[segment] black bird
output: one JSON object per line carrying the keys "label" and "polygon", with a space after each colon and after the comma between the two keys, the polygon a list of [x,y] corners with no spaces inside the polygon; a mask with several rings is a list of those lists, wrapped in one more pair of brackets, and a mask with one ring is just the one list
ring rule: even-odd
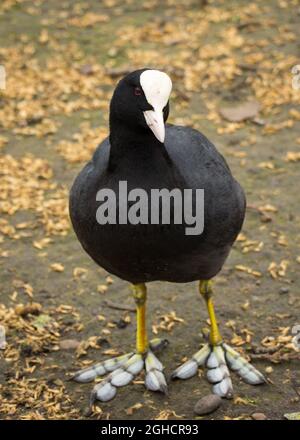
{"label": "black bird", "polygon": [[85,250],[96,263],[111,273],[131,283],[137,308],[137,326],[136,351],[98,364],[75,373],[73,378],[80,382],[89,382],[97,376],[109,373],[105,379],[92,390],[91,403],[96,399],[106,401],[114,397],[118,387],[128,384],[146,366],[145,384],[148,389],[167,392],[167,385],[163,372],[163,366],[153,353],[158,340],[148,343],[146,328],[146,283],[157,280],[181,283],[199,280],[199,290],[206,302],[211,325],[209,340],[192,358],[174,371],[172,377],[185,379],[195,375],[200,364],[208,367],[207,378],[213,385],[213,392],[223,397],[231,398],[233,390],[228,367],[236,371],[249,384],[259,384],[265,381],[264,376],[222,340],[214,314],[211,279],[220,271],[242,226],[245,214],[245,195],[239,183],[234,179],[224,158],[204,135],[192,128],[165,124],[169,113],[169,98],[172,86],[171,79],[163,72],[151,69],[141,69],[127,75],[117,85],[110,103],[110,134],[97,148],[91,161],[85,166],[76,179],[70,192],[70,214],[73,226],[79,240]]}

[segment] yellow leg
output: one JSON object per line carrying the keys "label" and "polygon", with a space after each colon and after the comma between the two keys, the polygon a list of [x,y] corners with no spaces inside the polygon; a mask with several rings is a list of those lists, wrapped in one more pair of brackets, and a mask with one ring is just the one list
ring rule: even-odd
{"label": "yellow leg", "polygon": [[143,354],[147,351],[148,347],[148,340],[146,326],[146,303],[147,293],[146,286],[143,282],[142,284],[136,284],[132,285],[133,291],[133,295],[136,303],[137,311],[137,324],[136,343],[136,347],[137,353]]}
{"label": "yellow leg", "polygon": [[215,314],[213,302],[211,297],[212,295],[212,282],[209,280],[201,280],[199,284],[199,289],[200,293],[204,298],[205,299],[208,312],[211,325],[210,334],[209,336],[210,342],[213,346],[219,345],[222,341],[222,339],[218,326]]}
{"label": "yellow leg", "polygon": [[199,289],[200,293],[205,299],[210,320],[211,326],[209,336],[209,343],[207,343],[188,360],[176,369],[171,376],[173,378],[187,379],[196,374],[199,366],[205,366],[208,368],[207,377],[208,381],[213,385],[213,393],[221,397],[232,398],[233,394],[233,388],[228,367],[235,371],[244,381],[250,384],[257,385],[265,382],[263,375],[244,359],[243,359],[239,353],[223,342],[218,328],[212,300],[212,284],[210,280],[200,280],[199,285]]}

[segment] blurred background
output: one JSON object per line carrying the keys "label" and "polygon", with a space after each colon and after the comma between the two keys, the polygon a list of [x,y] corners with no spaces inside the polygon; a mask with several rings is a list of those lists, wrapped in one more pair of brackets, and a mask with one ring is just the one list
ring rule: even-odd
{"label": "blurred background", "polygon": [[[235,380],[236,397],[208,418],[246,419],[258,412],[272,419],[300,411],[299,394],[299,353],[292,341],[292,328],[300,322],[299,275],[300,262],[299,209],[300,143],[300,25],[300,2],[295,0],[246,1],[220,0],[149,0],[145,2],[133,0],[60,0],[2,0],[0,6],[0,331],[0,419],[83,418],[91,386],[66,382],[67,373],[99,360],[128,350],[134,342],[135,324],[134,307],[126,284],[97,267],[82,250],[70,226],[68,214],[68,192],[74,178],[91,156],[98,143],[107,136],[109,101],[117,81],[128,72],[145,67],[160,69],[168,73],[173,82],[169,122],[193,127],[203,132],[226,158],[233,172],[246,191],[248,202],[247,219],[228,261],[216,281],[216,307],[224,337],[241,352],[248,355],[269,378],[273,385],[254,389]],[[200,329],[208,323],[205,309],[194,284],[182,285],[152,283],[149,287],[149,326],[153,334],[168,338],[171,344],[161,357],[168,374],[187,356],[197,350],[202,339]],[[146,393],[141,382],[120,392],[121,397],[95,408],[91,418],[192,419],[195,402],[211,390],[203,376],[183,383],[173,383],[169,398]]]}

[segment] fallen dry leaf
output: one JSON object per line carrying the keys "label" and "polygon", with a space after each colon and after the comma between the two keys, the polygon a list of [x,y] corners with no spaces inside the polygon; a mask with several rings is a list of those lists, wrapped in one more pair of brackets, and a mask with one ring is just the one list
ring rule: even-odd
{"label": "fallen dry leaf", "polygon": [[259,102],[255,101],[246,101],[248,102],[241,103],[238,105],[234,107],[226,107],[220,109],[220,113],[223,118],[231,122],[239,122],[256,117],[260,109],[260,105]]}
{"label": "fallen dry leaf", "polygon": [[60,263],[52,263],[50,266],[51,269],[56,272],[63,272],[64,270],[64,266]]}
{"label": "fallen dry leaf", "polygon": [[288,162],[295,162],[300,161],[300,152],[288,152],[285,157],[285,160]]}

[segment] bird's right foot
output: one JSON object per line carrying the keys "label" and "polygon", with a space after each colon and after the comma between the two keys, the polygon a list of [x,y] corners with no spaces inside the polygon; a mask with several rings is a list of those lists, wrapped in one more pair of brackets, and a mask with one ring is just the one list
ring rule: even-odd
{"label": "bird's right foot", "polygon": [[101,362],[78,371],[72,375],[71,379],[81,383],[85,383],[93,381],[96,377],[107,375],[103,380],[95,385],[91,393],[90,400],[90,408],[96,400],[107,402],[115,397],[118,388],[127,385],[132,382],[137,375],[145,368],[145,386],[148,390],[157,391],[167,394],[167,384],[163,372],[163,366],[156,356],[154,355],[153,351],[166,346],[166,341],[156,340],[150,341],[150,347],[144,354],[133,352],[110,359]]}

